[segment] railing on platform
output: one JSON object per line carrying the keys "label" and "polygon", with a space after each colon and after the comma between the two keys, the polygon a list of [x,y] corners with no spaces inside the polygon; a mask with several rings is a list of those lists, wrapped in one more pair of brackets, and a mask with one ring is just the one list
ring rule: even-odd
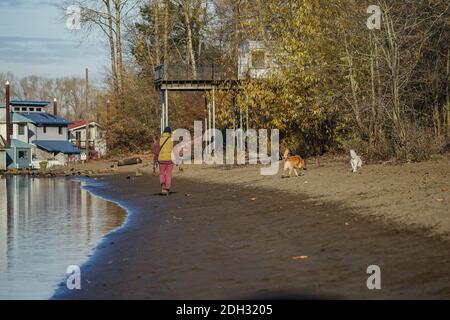
{"label": "railing on platform", "polygon": [[[77,140],[73,143],[80,149],[86,149],[87,141],[85,140]],[[92,140],[90,140],[88,144],[89,145],[89,149],[93,150],[95,147],[95,142]]]}
{"label": "railing on platform", "polygon": [[190,65],[172,64],[167,65],[160,65],[155,68],[155,82],[172,81],[178,81],[189,82],[187,81],[208,82],[232,80],[237,79],[236,71],[231,68],[225,67],[222,65],[217,65],[213,64],[209,65],[200,65],[196,67],[196,73]]}

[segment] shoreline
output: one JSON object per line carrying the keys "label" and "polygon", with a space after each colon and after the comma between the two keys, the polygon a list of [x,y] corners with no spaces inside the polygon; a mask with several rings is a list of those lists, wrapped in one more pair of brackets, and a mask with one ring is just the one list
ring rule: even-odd
{"label": "shoreline", "polygon": [[[90,254],[86,258],[80,266],[81,269],[95,265],[96,261],[102,254],[101,250],[105,248],[113,242],[108,241],[110,237],[125,228],[131,223],[134,209],[129,205],[127,201],[121,201],[116,198],[107,195],[107,192],[101,192],[98,188],[104,188],[108,189],[108,185],[103,180],[107,177],[111,178],[118,175],[104,175],[106,176],[86,177],[71,177],[69,178],[81,182],[80,188],[90,193],[92,196],[108,202],[116,206],[124,211],[125,217],[121,225],[105,234],[92,249]],[[61,300],[67,295],[68,291],[65,286],[68,276],[67,276],[59,283],[64,285],[56,288],[53,294],[48,300]],[[100,179],[103,182],[99,182]]]}
{"label": "shoreline", "polygon": [[[446,255],[448,243],[434,237],[425,237],[411,230],[386,226],[359,216],[338,202],[313,200],[304,194],[298,195],[234,185],[208,183],[179,176],[175,178],[175,193],[167,198],[153,195],[158,191],[158,183],[153,176],[135,177],[129,180],[122,174],[103,177],[104,187],[90,186],[88,191],[127,210],[127,219],[120,228],[106,236],[96,247],[92,256],[82,267],[82,291],[69,292],[63,288],[56,291],[52,299],[237,299],[273,297],[283,297],[305,299],[309,297],[324,298],[366,298],[370,299],[399,298],[450,298],[450,288],[442,283],[450,283],[450,257]],[[365,267],[377,262],[390,272],[384,292],[374,293],[365,288]],[[422,278],[419,284],[409,284],[406,278]],[[308,257],[303,262],[293,258],[302,254]],[[215,270],[221,270],[225,277],[220,277]],[[418,261],[410,261],[414,256],[419,257]],[[259,203],[259,199],[266,199],[267,203]],[[290,212],[293,206],[296,212]]]}
{"label": "shoreline", "polygon": [[[111,198],[105,198],[99,193],[95,192],[95,185],[99,186],[98,178],[74,177],[76,178],[70,177],[58,176],[60,177],[52,177],[55,178],[65,178],[76,181],[80,183],[80,189],[88,192],[91,196],[104,201],[110,203],[118,208],[123,211],[125,216],[123,221],[120,225],[103,235],[91,250],[90,252],[80,264],[80,268],[90,263],[95,263],[95,259],[97,254],[97,250],[108,242],[108,237],[112,234],[118,231],[127,225],[131,212],[128,208],[125,207],[120,203]],[[56,288],[51,296],[46,300],[57,300],[60,293],[65,291],[66,282],[69,276],[67,275],[59,281]],[[41,177],[44,178],[49,178],[47,177]]]}

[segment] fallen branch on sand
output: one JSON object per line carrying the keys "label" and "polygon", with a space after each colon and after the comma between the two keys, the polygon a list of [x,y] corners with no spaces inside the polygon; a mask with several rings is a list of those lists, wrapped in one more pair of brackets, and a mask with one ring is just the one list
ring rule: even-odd
{"label": "fallen branch on sand", "polygon": [[138,164],[142,163],[142,162],[141,158],[137,157],[135,157],[133,158],[124,159],[119,161],[118,162],[118,166],[125,166]]}

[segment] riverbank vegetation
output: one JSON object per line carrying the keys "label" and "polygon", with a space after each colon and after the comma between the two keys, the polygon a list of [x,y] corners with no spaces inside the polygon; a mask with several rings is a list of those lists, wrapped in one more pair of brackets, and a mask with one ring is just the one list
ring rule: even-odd
{"label": "riverbank vegetation", "polygon": [[[381,28],[369,30],[366,24],[369,16],[366,9],[374,2],[353,0],[329,1],[304,0],[300,1],[209,1],[191,0],[177,1],[147,1],[140,9],[141,19],[131,27],[130,52],[139,77],[149,77],[147,90],[151,91],[151,80],[155,66],[161,64],[189,64],[194,74],[199,65],[216,63],[231,69],[237,69],[239,49],[245,40],[261,40],[272,51],[279,69],[269,79],[245,81],[237,98],[237,105],[233,106],[231,93],[223,91],[219,108],[218,127],[223,129],[237,125],[241,113],[248,114],[249,126],[255,128],[279,128],[284,144],[299,153],[309,155],[357,148],[369,158],[380,159],[424,160],[436,153],[444,152],[449,139],[450,105],[449,81],[450,73],[450,10],[448,1],[435,0],[417,2],[387,1],[374,1],[381,9]],[[200,97],[188,104],[175,95],[173,103],[176,115],[187,105],[190,109],[181,116],[172,118],[190,121],[203,115],[204,105]],[[154,118],[158,118],[158,97],[146,105],[153,104]]]}
{"label": "riverbank vegetation", "polygon": [[[251,128],[279,128],[283,145],[304,156],[321,155],[328,152],[345,152],[350,148],[358,149],[367,159],[380,160],[397,159],[407,161],[420,161],[449,150],[450,123],[450,3],[446,0],[406,1],[382,0],[332,0],[150,0],[83,0],[74,2],[82,8],[82,29],[77,33],[102,37],[109,50],[108,73],[95,97],[96,109],[87,113],[96,114],[108,129],[108,143],[111,150],[135,152],[149,149],[155,135],[159,133],[160,98],[153,86],[154,68],[159,65],[182,65],[194,76],[202,65],[215,65],[235,73],[238,67],[238,57],[243,44],[246,40],[259,41],[271,52],[276,71],[264,79],[242,81],[238,91],[217,91],[217,129],[233,128],[243,123]],[[171,93],[169,119],[172,127],[192,128],[194,120],[205,119],[205,97],[200,93]],[[369,29],[366,22],[374,17],[373,4],[380,9],[380,28]],[[82,116],[80,112],[74,111],[74,116]],[[107,99],[111,102],[107,113]]]}

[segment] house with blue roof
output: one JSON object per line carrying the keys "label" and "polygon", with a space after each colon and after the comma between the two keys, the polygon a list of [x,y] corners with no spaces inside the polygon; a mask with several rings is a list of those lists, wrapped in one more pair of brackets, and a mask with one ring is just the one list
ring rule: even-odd
{"label": "house with blue roof", "polygon": [[[68,127],[72,122],[61,117],[47,112],[47,108],[50,103],[38,101],[11,101],[11,129],[10,133],[11,141],[11,145],[20,145],[20,148],[24,148],[26,144],[31,145],[32,149],[32,156],[29,156],[30,160],[34,160],[38,161],[54,159],[56,155],[63,155],[67,161],[70,156],[80,155],[80,151],[76,146],[69,142],[69,132]],[[6,110],[4,106],[0,110],[0,135],[6,137]],[[17,166],[18,164],[17,159],[18,154],[14,154],[10,162],[12,162]],[[22,167],[23,160],[20,165]]]}

